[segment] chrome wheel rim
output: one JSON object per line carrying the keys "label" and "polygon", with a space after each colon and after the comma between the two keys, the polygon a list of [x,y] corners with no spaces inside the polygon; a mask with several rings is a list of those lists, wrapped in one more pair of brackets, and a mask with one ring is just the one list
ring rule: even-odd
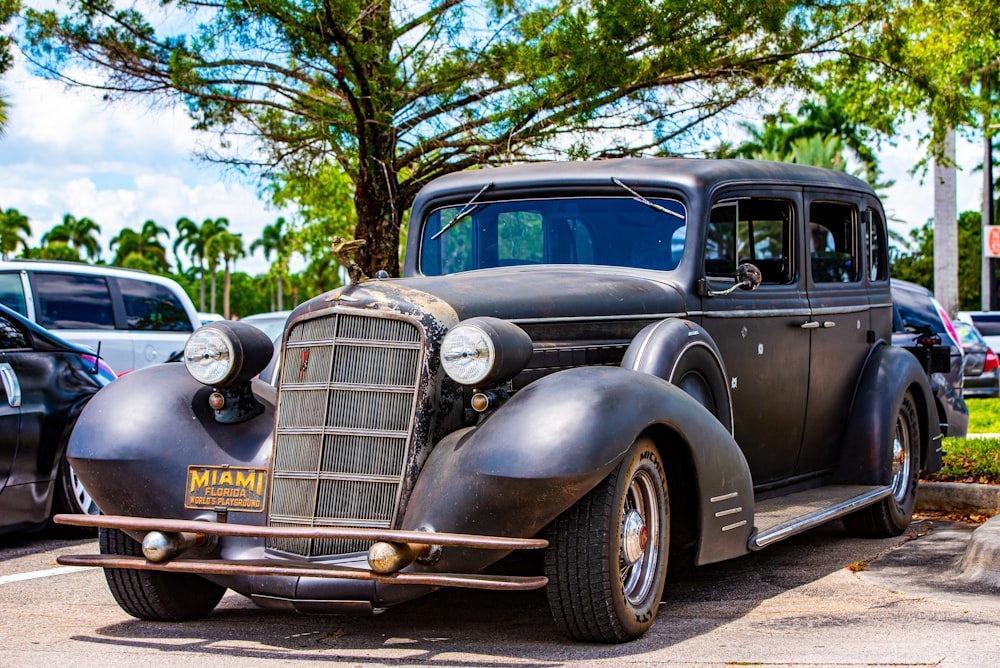
{"label": "chrome wheel rim", "polygon": [[891,485],[893,498],[898,503],[902,503],[906,499],[911,462],[910,449],[910,433],[908,421],[903,415],[897,415],[895,431],[892,447],[892,474]]}
{"label": "chrome wheel rim", "polygon": [[72,491],[75,502],[82,513],[89,514],[99,514],[99,511],[92,498],[84,487],[73,467],[69,466],[70,479]]}
{"label": "chrome wheel rim", "polygon": [[641,606],[650,593],[656,578],[659,556],[657,549],[661,529],[659,501],[653,479],[647,471],[641,469],[633,477],[626,492],[621,519],[621,536],[619,555],[619,567],[623,593],[630,604],[637,607]]}

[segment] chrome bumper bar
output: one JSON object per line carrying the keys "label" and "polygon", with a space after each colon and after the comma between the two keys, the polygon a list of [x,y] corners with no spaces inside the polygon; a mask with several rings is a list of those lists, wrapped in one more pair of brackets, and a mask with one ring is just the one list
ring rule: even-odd
{"label": "chrome bumper bar", "polygon": [[[548,579],[543,576],[518,576],[413,572],[378,573],[369,570],[309,562],[299,562],[274,559],[252,560],[212,560],[178,559],[156,562],[139,557],[112,555],[62,555],[56,561],[64,565],[118,568],[212,575],[250,575],[291,576],[375,581],[386,584],[444,586],[500,590],[526,590],[544,587]],[[73,515],[59,514],[53,518],[56,523],[78,526],[107,528],[143,532],[158,531],[214,536],[320,538],[358,539],[403,544],[501,550],[540,549],[549,545],[545,539],[503,537],[417,531],[335,527],[270,527],[187,520],[158,519],[103,515]]]}

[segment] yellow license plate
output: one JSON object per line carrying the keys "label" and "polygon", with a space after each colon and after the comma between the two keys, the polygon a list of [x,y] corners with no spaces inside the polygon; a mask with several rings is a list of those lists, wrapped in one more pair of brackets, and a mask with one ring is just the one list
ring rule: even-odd
{"label": "yellow license plate", "polygon": [[224,511],[264,512],[267,487],[268,469],[224,466],[198,466],[192,465],[188,467],[185,495],[185,507],[189,509],[206,509]]}

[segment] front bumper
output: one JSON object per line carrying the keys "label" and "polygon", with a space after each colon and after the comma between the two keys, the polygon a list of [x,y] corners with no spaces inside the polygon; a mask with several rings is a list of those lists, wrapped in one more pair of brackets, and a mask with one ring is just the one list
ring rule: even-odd
{"label": "front bumper", "polygon": [[[63,565],[146,570],[203,575],[256,577],[260,576],[297,577],[366,581],[389,585],[414,585],[499,590],[529,590],[544,587],[547,583],[547,577],[451,573],[402,570],[390,573],[378,573],[373,570],[321,563],[270,558],[241,560],[172,558],[162,561],[152,561],[139,557],[112,555],[63,555],[56,560]],[[271,527],[185,520],[155,519],[105,515],[73,515],[61,514],[54,517],[56,524],[116,529],[134,534],[154,531],[191,534],[207,537],[275,538],[325,538],[367,540],[398,545],[426,545],[451,548],[496,550],[541,549],[549,545],[545,539],[502,537],[416,531],[331,527]]]}

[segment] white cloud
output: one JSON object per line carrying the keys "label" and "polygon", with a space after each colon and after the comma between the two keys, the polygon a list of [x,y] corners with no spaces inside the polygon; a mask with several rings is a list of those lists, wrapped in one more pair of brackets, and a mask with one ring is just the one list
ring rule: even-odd
{"label": "white cloud", "polygon": [[[105,259],[109,259],[108,242],[125,226],[137,229],[150,218],[173,232],[176,220],[185,216],[199,222],[206,218],[228,217],[232,231],[241,233],[247,247],[279,215],[255,194],[254,184],[234,178],[219,166],[194,159],[193,154],[214,142],[213,136],[193,131],[182,108],[152,108],[129,102],[107,104],[96,91],[69,89],[59,83],[32,76],[18,66],[3,81],[11,105],[6,135],[0,143],[0,168],[5,176],[0,182],[0,208],[15,208],[30,217],[34,243],[68,213],[78,217],[89,217],[101,225],[100,241]],[[254,273],[266,271],[267,264],[259,254],[239,262],[238,269]]]}

